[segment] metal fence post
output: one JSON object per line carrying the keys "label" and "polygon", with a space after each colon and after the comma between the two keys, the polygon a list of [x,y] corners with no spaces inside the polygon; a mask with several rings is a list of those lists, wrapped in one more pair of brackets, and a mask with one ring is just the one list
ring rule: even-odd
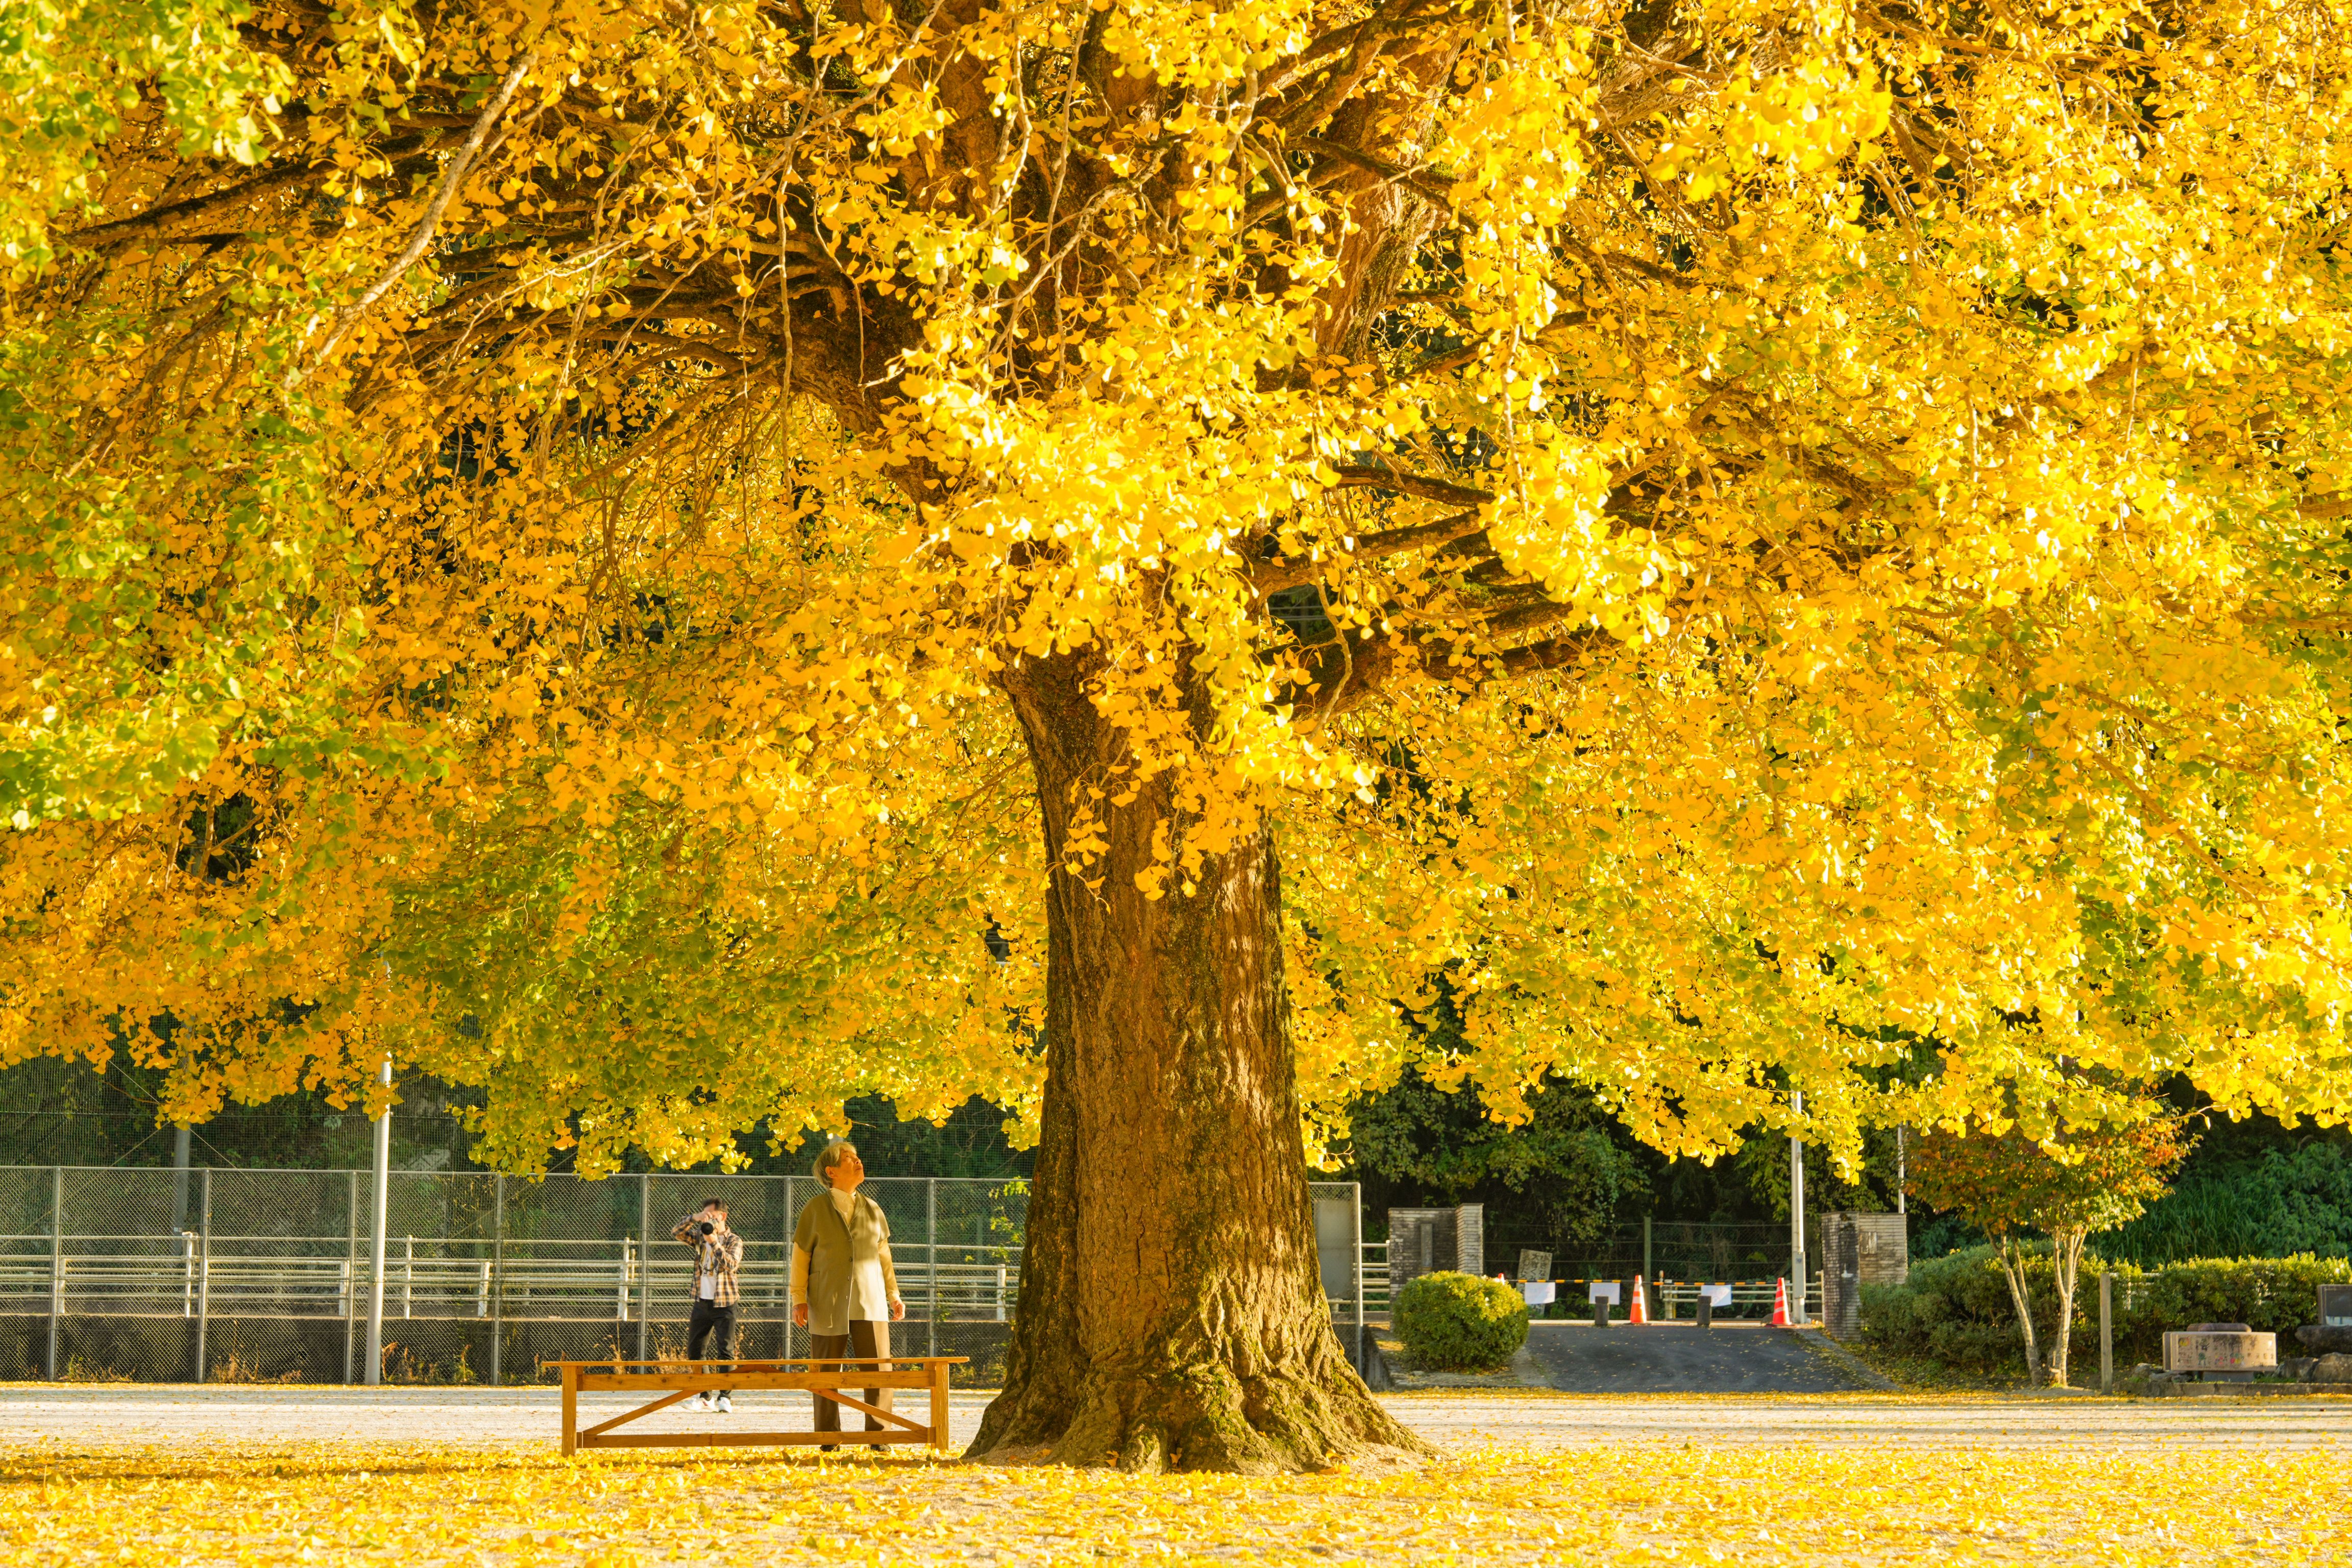
{"label": "metal fence post", "polygon": [[[793,1359],[795,1344],[802,1331],[793,1322],[789,1301],[786,1307],[783,1334],[783,1352],[786,1359]],[[796,1200],[798,1177],[790,1175],[783,1177],[785,1195],[784,1211],[797,1221],[798,1210]],[[784,1257],[788,1280],[791,1263],[791,1255],[789,1249]]]}
{"label": "metal fence post", "polygon": [[640,1174],[639,1258],[637,1359],[645,1362],[651,1357],[650,1331],[652,1237],[651,1174]]}
{"label": "metal fence post", "polygon": [[500,1173],[494,1177],[494,1228],[490,1300],[492,1334],[488,1382],[492,1386],[501,1385],[503,1339],[503,1264],[505,1236],[506,1176]]}
{"label": "metal fence post", "polygon": [[1360,1184],[1351,1184],[1351,1211],[1353,1217],[1351,1242],[1352,1290],[1354,1299],[1355,1363],[1360,1374],[1365,1370],[1365,1337],[1366,1317],[1363,1229]]}
{"label": "metal fence post", "polygon": [[347,1260],[345,1266],[343,1302],[346,1327],[342,1382],[347,1385],[352,1383],[356,1348],[358,1271],[358,1250],[359,1172],[355,1169],[349,1173],[349,1191],[347,1205]]}
{"label": "metal fence post", "polygon": [[47,1377],[53,1382],[58,1377],[64,1285],[64,1263],[62,1248],[62,1215],[64,1196],[63,1166],[53,1167],[51,1230],[52,1234],[50,1295],[45,1371]]}
{"label": "metal fence post", "polygon": [[935,1356],[938,1352],[939,1291],[938,1287],[938,1238],[937,1177],[927,1178],[925,1296],[926,1300],[927,1354]]}
{"label": "metal fence post", "polygon": [[210,1233],[212,1215],[212,1169],[208,1166],[203,1169],[200,1179],[198,1261],[196,1326],[194,1351],[194,1381],[200,1384],[205,1382],[208,1370],[206,1349],[208,1327],[210,1272]]}
{"label": "metal fence post", "polygon": [[[1800,1127],[1792,1131],[1790,1140],[1790,1242],[1791,1251],[1790,1282],[1792,1289],[1791,1322],[1801,1327],[1809,1321],[1807,1300],[1809,1280],[1805,1233],[1804,1146]],[[1790,1106],[1792,1119],[1801,1118],[1804,1110],[1801,1091],[1790,1090]]]}
{"label": "metal fence post", "polygon": [[2099,1280],[2099,1318],[2101,1391],[2103,1394],[2113,1393],[2113,1336],[2112,1300],[2113,1273],[2108,1270],[2102,1270]]}
{"label": "metal fence post", "polygon": [[[375,1124],[371,1197],[369,1312],[365,1348],[366,1359],[365,1384],[375,1386],[381,1383],[383,1361],[382,1326],[386,1268],[386,1242],[388,1224],[389,1163],[392,1110],[389,1099]],[[389,1089],[393,1064],[387,1055],[380,1072],[379,1082]]]}
{"label": "metal fence post", "polygon": [[1643,1274],[1644,1281],[1650,1285],[1654,1285],[1656,1277],[1653,1263],[1653,1215],[1644,1215],[1643,1229]]}

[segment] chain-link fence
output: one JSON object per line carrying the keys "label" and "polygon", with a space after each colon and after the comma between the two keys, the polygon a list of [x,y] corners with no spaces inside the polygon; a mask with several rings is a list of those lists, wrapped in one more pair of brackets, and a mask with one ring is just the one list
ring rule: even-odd
{"label": "chain-link fence", "polygon": [[[366,1172],[0,1167],[0,1379],[350,1383],[362,1380],[371,1286],[373,1174]],[[808,1354],[807,1332],[790,1323],[789,1260],[794,1220],[819,1187],[807,1176],[618,1175],[602,1180],[395,1172],[389,1177],[382,1331],[384,1381],[446,1384],[540,1382],[541,1362],[607,1356],[653,1357],[684,1353],[695,1254],[669,1238],[673,1225],[715,1195],[745,1243],[735,1352],[745,1359]],[[970,1356],[974,1384],[1000,1377],[1020,1278],[1028,1193],[1018,1180],[878,1177],[863,1185],[887,1214],[906,1320],[891,1327],[896,1351]],[[1360,1339],[1363,1291],[1354,1184],[1312,1184],[1324,1282],[1343,1342]]]}

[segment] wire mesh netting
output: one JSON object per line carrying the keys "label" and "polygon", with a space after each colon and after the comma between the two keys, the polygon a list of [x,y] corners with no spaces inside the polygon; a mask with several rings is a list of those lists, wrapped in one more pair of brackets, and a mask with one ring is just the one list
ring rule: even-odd
{"label": "wire mesh netting", "polygon": [[[0,1379],[339,1383],[363,1379],[372,1282],[373,1176],[366,1172],[0,1167]],[[541,1382],[544,1362],[685,1353],[695,1254],[670,1232],[708,1198],[720,1198],[745,1245],[734,1353],[746,1359],[808,1354],[807,1332],[790,1323],[789,1264],[796,1217],[820,1189],[806,1176],[621,1175],[600,1180],[394,1172],[387,1185],[381,1330],[383,1381],[446,1384]],[[862,1188],[886,1213],[906,1319],[889,1329],[898,1352],[970,1356],[972,1383],[1000,1378],[1019,1285],[1028,1191],[1017,1179],[873,1178]],[[1353,1184],[1313,1184],[1325,1284],[1343,1338],[1361,1317],[1362,1278]]]}

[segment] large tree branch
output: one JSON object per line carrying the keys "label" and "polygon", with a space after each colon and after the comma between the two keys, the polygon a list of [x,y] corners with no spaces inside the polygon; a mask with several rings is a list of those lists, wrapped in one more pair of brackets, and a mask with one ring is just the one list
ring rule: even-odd
{"label": "large tree branch", "polygon": [[496,93],[485,103],[467,138],[453,156],[407,245],[389,267],[353,304],[338,312],[331,330],[310,360],[313,368],[329,361],[350,331],[423,256],[430,246],[441,218],[496,123],[512,100],[523,79],[537,63],[538,51],[527,51],[511,68]]}
{"label": "large tree branch", "polygon": [[186,220],[206,220],[220,208],[265,195],[288,186],[324,179],[331,170],[305,162],[265,171],[229,186],[75,231],[65,237],[71,243],[100,250],[146,237],[173,238],[179,237],[163,232]]}
{"label": "large tree branch", "polygon": [[1491,491],[1424,476],[1403,473],[1388,468],[1367,465],[1337,465],[1338,480],[1334,488],[1373,488],[1457,506],[1482,506],[1492,503],[1497,497]]}
{"label": "large tree branch", "polygon": [[[1415,629],[1348,643],[1349,633],[1304,652],[1307,680],[1290,693],[1296,714],[1318,722],[1349,710],[1412,676],[1473,689],[1495,679],[1511,679],[1571,665],[1617,640],[1597,627],[1587,626],[1505,649],[1483,646],[1473,652],[1440,633],[1417,641]],[[1540,630],[1579,615],[1573,605],[1544,599],[1509,610],[1454,635],[1474,637],[1479,642]]]}
{"label": "large tree branch", "polygon": [[[1385,556],[1433,544],[1445,545],[1480,533],[1485,525],[1478,511],[1459,513],[1427,523],[1384,531],[1358,538],[1352,554],[1360,559]],[[1260,597],[1304,584],[1319,576],[1327,563],[1306,554],[1264,562],[1253,572],[1253,582]]]}
{"label": "large tree branch", "polygon": [[1423,170],[1404,168],[1341,143],[1313,136],[1292,137],[1290,146],[1331,158],[1378,176],[1385,183],[1404,185],[1447,212],[1453,210],[1451,189],[1427,177]]}

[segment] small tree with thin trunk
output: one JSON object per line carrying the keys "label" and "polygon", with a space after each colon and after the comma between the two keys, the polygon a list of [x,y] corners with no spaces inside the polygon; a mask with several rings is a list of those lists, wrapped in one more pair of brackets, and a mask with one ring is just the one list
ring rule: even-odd
{"label": "small tree with thin trunk", "polygon": [[2128,1125],[2063,1126],[2050,1141],[2037,1141],[2013,1125],[1999,1135],[1979,1130],[1932,1134],[1916,1146],[1907,1190],[1932,1206],[1958,1211],[1990,1235],[2020,1320],[2029,1378],[2039,1384],[2043,1372],[2025,1268],[2028,1231],[2043,1232],[2052,1241],[2057,1304],[2056,1324],[2047,1361],[2049,1385],[2067,1386],[2069,1332],[2081,1258],[2089,1236],[2126,1224],[2168,1189],[2169,1173],[2193,1145],[2177,1115],[2162,1114]]}

